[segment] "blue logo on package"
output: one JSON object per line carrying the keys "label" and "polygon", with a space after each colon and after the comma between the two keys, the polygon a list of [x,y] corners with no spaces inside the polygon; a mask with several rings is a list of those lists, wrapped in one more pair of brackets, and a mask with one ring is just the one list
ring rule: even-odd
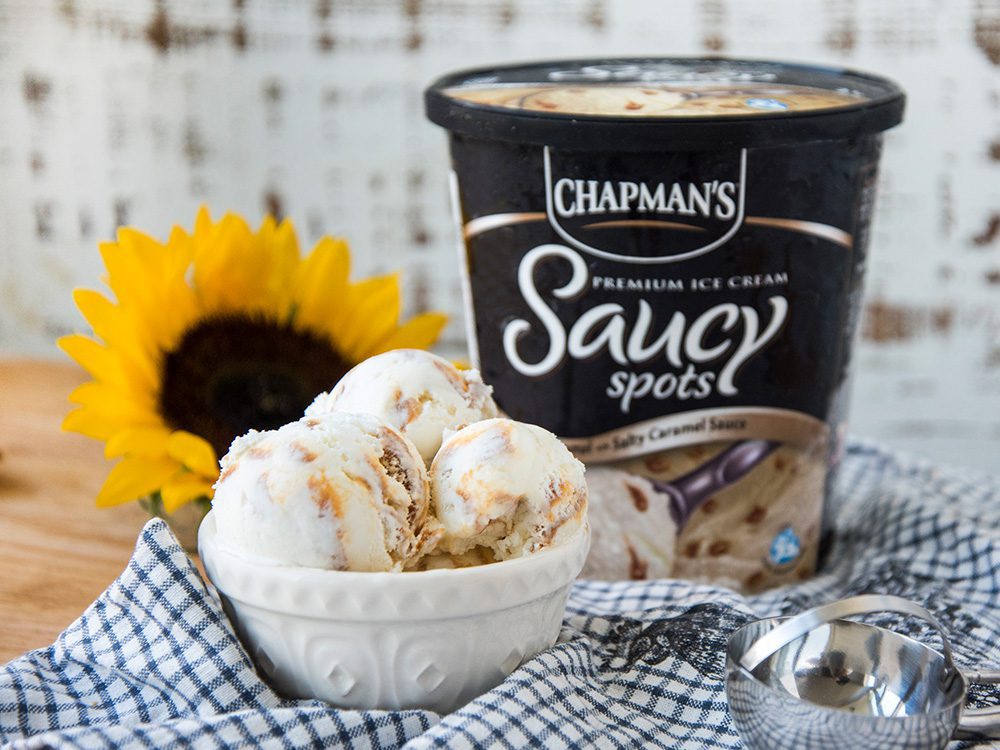
{"label": "blue logo on package", "polygon": [[778,100],[771,98],[750,98],[745,101],[746,105],[752,108],[763,110],[788,110],[788,105]]}
{"label": "blue logo on package", "polygon": [[781,566],[789,564],[799,557],[801,550],[801,542],[791,526],[785,528],[776,535],[772,541],[769,552],[770,561],[777,566]]}

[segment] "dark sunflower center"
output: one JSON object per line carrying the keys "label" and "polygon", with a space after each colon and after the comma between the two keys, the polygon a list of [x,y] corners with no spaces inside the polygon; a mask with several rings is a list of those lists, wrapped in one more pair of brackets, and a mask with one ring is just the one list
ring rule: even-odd
{"label": "dark sunflower center", "polygon": [[160,404],[162,416],[172,428],[190,431],[207,439],[220,457],[226,453],[232,440],[252,429],[274,429],[301,417],[304,410],[319,392],[332,388],[351,366],[324,338],[263,318],[240,316],[206,318],[186,333],[177,348],[165,356]]}

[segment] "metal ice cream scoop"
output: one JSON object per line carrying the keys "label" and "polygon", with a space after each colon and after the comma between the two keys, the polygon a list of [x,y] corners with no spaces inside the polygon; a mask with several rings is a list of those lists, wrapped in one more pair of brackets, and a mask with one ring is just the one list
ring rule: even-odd
{"label": "metal ice cream scoop", "polygon": [[747,440],[735,443],[704,464],[679,478],[669,481],[650,479],[651,482],[658,491],[670,496],[670,510],[678,529],[682,528],[693,512],[713,494],[741,479],[781,445],[780,443],[762,440]]}
{"label": "metal ice cream scoop", "polygon": [[[746,744],[754,750],[853,748],[907,749],[944,748],[952,738],[1000,738],[1000,707],[967,710],[964,706],[969,682],[999,683],[1000,671],[963,672],[956,667],[944,628],[925,608],[898,596],[862,595],[821,606],[793,617],[759,620],[742,627],[731,636],[727,651],[726,691],[731,715]],[[842,619],[876,612],[894,612],[914,616],[932,625],[943,643],[941,652],[892,630]]]}

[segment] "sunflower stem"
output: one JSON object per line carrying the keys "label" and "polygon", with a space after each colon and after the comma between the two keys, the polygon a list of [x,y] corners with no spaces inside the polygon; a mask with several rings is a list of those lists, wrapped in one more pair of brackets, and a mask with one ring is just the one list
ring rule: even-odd
{"label": "sunflower stem", "polygon": [[163,504],[161,493],[157,490],[146,497],[139,500],[140,506],[148,512],[150,516],[160,518],[167,522],[183,548],[187,551],[193,553],[197,552],[197,534],[201,521],[211,508],[211,500],[206,496],[201,496],[184,505],[171,514],[166,511]]}
{"label": "sunflower stem", "polygon": [[139,500],[140,506],[149,513],[151,517],[155,517],[166,518],[166,514],[163,505],[162,497],[160,491],[156,490],[149,495]]}

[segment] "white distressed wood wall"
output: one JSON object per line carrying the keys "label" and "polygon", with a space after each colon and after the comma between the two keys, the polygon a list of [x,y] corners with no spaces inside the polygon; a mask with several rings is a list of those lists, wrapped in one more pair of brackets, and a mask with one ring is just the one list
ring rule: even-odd
{"label": "white distressed wood wall", "polygon": [[[897,78],[910,93],[907,122],[888,136],[874,235],[863,340],[858,355],[853,430],[943,460],[1000,470],[1000,0],[397,0],[0,0],[0,353],[54,355],[53,338],[81,326],[69,295],[74,285],[94,285],[101,267],[95,244],[128,222],[164,236],[173,222],[191,223],[198,204],[243,212],[257,219],[267,209],[293,218],[307,242],[324,233],[344,233],[354,245],[357,273],[403,269],[410,308],[443,308],[460,316],[460,299],[446,187],[446,136],[422,118],[421,89],[431,78],[450,69],[502,61],[561,56],[719,53],[807,60],[868,68]],[[447,345],[461,346],[462,327],[457,320],[447,331]]]}

